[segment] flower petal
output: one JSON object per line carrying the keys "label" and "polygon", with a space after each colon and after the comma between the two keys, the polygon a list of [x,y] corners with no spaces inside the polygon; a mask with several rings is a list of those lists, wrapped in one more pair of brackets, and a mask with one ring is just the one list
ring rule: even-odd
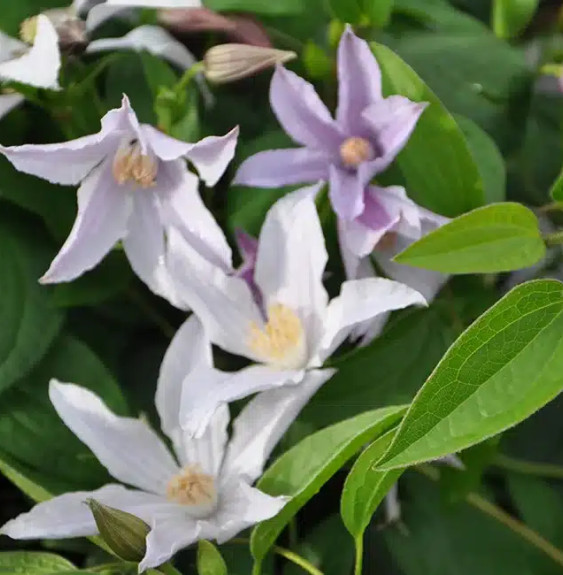
{"label": "flower petal", "polygon": [[25,98],[17,93],[12,94],[0,94],[0,119],[6,115],[10,112],[15,108],[24,102]]}
{"label": "flower petal", "polygon": [[213,264],[225,270],[230,270],[232,266],[232,254],[231,249],[221,228],[202,200],[199,192],[198,179],[194,174],[188,171],[183,160],[177,160],[161,164],[158,180],[158,191],[161,199],[163,214],[167,224],[174,226],[182,233],[187,241],[207,260]]}
{"label": "flower petal", "polygon": [[300,316],[305,325],[309,346],[315,346],[320,335],[321,323],[328,301],[328,297],[322,281],[328,257],[320,221],[316,211],[315,198],[322,186],[316,185],[293,192],[278,200],[268,213],[260,234],[255,273],[255,280],[262,292],[266,308],[273,304],[282,304],[288,306]]}
{"label": "flower petal", "polygon": [[262,365],[253,365],[236,372],[222,372],[218,370],[204,367],[195,369],[187,375],[183,383],[183,388],[181,406],[181,424],[184,430],[192,436],[201,437],[220,404],[228,403],[262,391],[286,385],[295,385],[302,379],[304,372],[300,371],[282,371]]}
{"label": "flower petal", "polygon": [[273,517],[285,506],[289,498],[285,497],[272,497],[255,488],[251,487],[244,481],[228,482],[222,490],[222,502],[213,520],[215,527],[213,538],[220,544],[224,543],[246,528]]}
{"label": "flower petal", "polygon": [[6,523],[0,530],[0,534],[6,535],[14,539],[51,539],[70,538],[95,535],[98,531],[92,514],[85,502],[88,498],[92,498],[103,504],[132,513],[146,520],[157,511],[161,511],[166,504],[162,497],[140,491],[130,490],[120,485],[110,484],[92,492],[73,492],[64,494],[36,505],[29,511]]}
{"label": "flower petal", "polygon": [[156,494],[165,494],[168,480],[178,471],[178,467],[164,444],[150,427],[144,422],[138,419],[119,417],[112,413],[97,395],[87,389],[71,384],[64,384],[52,379],[48,390],[51,401],[62,420],[80,440],[88,446],[113,477],[123,482]]}
{"label": "flower petal", "polygon": [[262,392],[249,402],[234,421],[232,438],[228,446],[223,471],[226,476],[242,476],[250,485],[262,474],[264,466],[274,448],[301,411],[318,389],[337,372],[333,368],[324,370],[312,370],[307,372],[304,379],[298,385]]}
{"label": "flower petal", "polygon": [[126,228],[131,209],[130,198],[120,193],[111,174],[111,163],[105,162],[85,179],[78,191],[78,212],[75,222],[68,238],[48,270],[40,281],[44,283],[55,283],[71,281],[96,266],[118,241],[126,235]]}
{"label": "flower petal", "polygon": [[375,103],[364,110],[362,114],[363,122],[370,130],[378,145],[380,156],[376,161],[378,173],[382,171],[389,166],[406,144],[415,128],[419,118],[428,104],[414,102],[402,96],[394,95]]}
{"label": "flower petal", "polygon": [[242,278],[233,277],[204,258],[185,238],[180,232],[173,228],[168,233],[168,250],[167,263],[169,271],[178,288],[186,305],[194,311],[202,323],[210,340],[229,352],[255,359],[248,345],[249,329],[252,324],[262,325],[261,313],[253,298],[250,288]]}
{"label": "flower petal", "polygon": [[143,125],[142,129],[148,140],[155,154],[164,161],[176,160],[181,157],[186,157],[195,165],[201,179],[210,187],[214,186],[223,175],[234,155],[240,129],[236,127],[223,137],[213,136],[207,137],[195,143],[187,143],[170,137],[149,125]]}
{"label": "flower petal", "polygon": [[121,108],[109,111],[102,119],[100,132],[96,134],[61,143],[41,145],[28,145],[9,147],[0,147],[0,151],[14,166],[17,170],[43,178],[53,183],[68,185],[76,185],[88,175],[106,156],[114,154],[123,135],[134,127],[136,120],[135,114],[129,105],[129,101],[125,96]]}
{"label": "flower petal", "polygon": [[390,280],[379,278],[369,278],[365,279],[348,281],[342,283],[341,294],[330,302],[327,312],[325,327],[325,336],[322,344],[321,357],[326,358],[346,339],[357,324],[374,318],[383,313],[393,310],[402,309],[411,305],[427,305],[426,301],[421,294],[407,286]]}
{"label": "flower petal", "polygon": [[382,99],[381,80],[381,72],[376,60],[367,43],[355,35],[352,29],[349,25],[341,38],[338,50],[338,77],[339,85],[338,106],[336,115],[339,125],[351,136],[360,136],[364,131],[361,116],[363,110],[370,105]]}
{"label": "flower petal", "polygon": [[0,79],[17,82],[39,88],[43,88],[56,90],[60,89],[58,82],[58,76],[61,65],[61,59],[58,35],[53,25],[47,17],[40,14],[37,18],[37,31],[34,44],[25,54],[17,58],[0,63]]}
{"label": "flower petal", "polygon": [[365,206],[364,201],[365,183],[358,173],[338,168],[334,165],[330,166],[330,185],[329,196],[334,210],[338,217],[349,221],[353,220],[362,214]]}
{"label": "flower petal", "polygon": [[145,556],[138,566],[139,574],[151,568],[156,568],[171,559],[177,552],[199,540],[207,537],[202,531],[202,522],[192,519],[177,505],[177,511],[173,514],[154,520],[151,525],[151,530],[146,539],[147,547]]}
{"label": "flower petal", "polygon": [[0,31],[0,63],[9,60],[13,59],[17,54],[25,51],[29,48],[27,44],[20,40],[12,37]]}
{"label": "flower petal", "polygon": [[232,184],[270,188],[288,185],[312,183],[321,180],[328,180],[329,176],[330,157],[326,153],[306,148],[296,148],[265,151],[253,155],[242,163]]}
{"label": "flower petal", "polygon": [[271,107],[285,131],[297,143],[331,154],[337,154],[340,145],[344,139],[330,113],[315,91],[312,85],[294,73],[278,65],[275,72],[271,83],[270,94]]}

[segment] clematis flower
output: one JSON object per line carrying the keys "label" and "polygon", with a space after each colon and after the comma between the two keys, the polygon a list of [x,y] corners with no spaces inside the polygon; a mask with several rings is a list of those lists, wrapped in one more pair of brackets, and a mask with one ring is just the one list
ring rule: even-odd
{"label": "clematis flower", "polygon": [[344,282],[340,296],[330,302],[322,282],[327,256],[322,230],[315,206],[315,197],[321,185],[317,185],[291,193],[280,200],[269,211],[259,237],[253,279],[258,295],[246,276],[227,272],[204,258],[178,233],[171,230],[169,236],[168,263],[171,275],[186,303],[201,320],[211,340],[226,351],[252,360],[255,364],[227,377],[220,372],[206,371],[207,381],[196,387],[184,389],[184,426],[192,433],[200,433],[219,404],[232,401],[262,391],[287,385],[301,386],[309,374],[314,374],[351,332],[355,325],[393,309],[425,304],[424,298],[417,292],[401,284],[389,280],[376,278]]}
{"label": "clematis flower", "polygon": [[[24,36],[29,40],[29,44],[0,32],[0,81],[22,83],[33,87],[59,90],[58,77],[61,65],[61,59],[58,44],[58,37],[55,29],[47,17],[40,15],[24,23],[25,32]],[[0,118],[24,101],[24,97],[11,91],[5,92],[0,91]]]}
{"label": "clematis flower", "polygon": [[228,439],[229,411],[227,406],[220,406],[199,439],[190,438],[180,428],[179,400],[187,365],[210,361],[211,347],[195,317],[187,323],[178,334],[163,363],[156,396],[156,404],[163,431],[173,444],[173,454],[147,423],[139,419],[115,416],[95,393],[76,385],[51,381],[49,391],[52,403],[60,417],[79,439],[88,446],[114,479],[124,484],[111,483],[93,492],[73,492],[64,494],[42,503],[4,525],[0,532],[15,539],[55,539],[96,535],[97,529],[93,516],[84,502],[91,498],[101,503],[135,515],[152,528],[146,539],[146,554],[139,566],[140,572],[167,562],[175,552],[201,539],[214,539],[220,544],[230,539],[245,528],[276,515],[287,501],[287,497],[272,497],[250,486],[262,472],[265,461],[293,419],[294,400],[282,399],[279,404],[259,402],[250,403],[234,421],[232,439]]}
{"label": "clematis flower", "polygon": [[186,158],[191,161],[206,184],[212,187],[223,174],[234,153],[238,132],[236,128],[224,137],[209,137],[193,144],[176,140],[145,124],[140,125],[125,95],[121,108],[110,111],[102,120],[101,130],[96,134],[59,144],[0,147],[0,151],[18,170],[64,185],[80,185],[78,192],[78,214],[70,235],[41,281],[45,284],[70,281],[97,265],[120,239],[126,254],[135,272],[155,292],[175,303],[174,290],[168,278],[164,263],[166,229],[172,225],[177,226],[195,249],[217,265],[227,266],[231,256],[230,249],[218,225],[203,203],[198,192],[198,178],[186,168]]}

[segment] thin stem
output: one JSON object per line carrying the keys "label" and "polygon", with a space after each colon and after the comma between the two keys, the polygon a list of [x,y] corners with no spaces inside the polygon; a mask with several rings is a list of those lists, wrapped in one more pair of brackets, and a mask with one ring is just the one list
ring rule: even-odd
{"label": "thin stem", "polygon": [[553,246],[563,244],[563,231],[559,231],[554,233],[544,236],[545,243],[549,246]]}
{"label": "thin stem", "polygon": [[538,208],[539,213],[547,213],[555,211],[563,211],[563,202],[559,201],[555,201]]}
{"label": "thin stem", "polygon": [[204,70],[204,62],[200,61],[192,65],[183,75],[179,81],[176,87],[176,92],[179,93],[185,91],[188,86],[191,82],[198,74]]}
{"label": "thin stem", "polygon": [[515,459],[504,455],[499,455],[493,460],[493,465],[500,468],[522,474],[539,477],[563,480],[563,466],[548,464],[537,463]]}
{"label": "thin stem", "polygon": [[[520,521],[516,519],[494,504],[476,493],[472,492],[465,497],[466,502],[493,518],[507,527],[520,537],[552,559],[558,565],[563,566],[563,552],[543,537]],[[437,481],[440,475],[439,471],[427,465],[421,465],[415,469],[433,481]]]}
{"label": "thin stem", "polygon": [[362,575],[363,569],[363,534],[355,538],[355,564],[354,575]]}

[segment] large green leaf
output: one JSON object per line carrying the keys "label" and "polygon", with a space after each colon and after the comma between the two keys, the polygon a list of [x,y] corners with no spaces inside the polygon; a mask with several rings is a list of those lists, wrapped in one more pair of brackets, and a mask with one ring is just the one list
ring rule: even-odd
{"label": "large green leaf", "polygon": [[39,552],[2,552],[0,555],[0,575],[54,575],[58,573],[65,573],[76,570],[75,566],[67,560],[55,554]]}
{"label": "large green leaf", "polygon": [[422,115],[413,134],[404,150],[398,155],[397,164],[404,178],[409,195],[417,202],[436,212],[453,217],[484,203],[484,186],[480,175],[464,136],[455,121],[435,95],[414,71],[398,56],[385,46],[372,43],[372,49],[382,71],[385,94],[400,94],[414,101],[431,103]]}
{"label": "large green leaf", "polygon": [[6,392],[0,404],[0,459],[6,458],[6,464],[17,473],[51,492],[96,488],[107,479],[107,474],[90,451],[66,427],[57,415],[48,398],[48,384],[52,377],[86,386],[100,395],[113,408],[120,412],[126,410],[121,392],[113,378],[99,360],[84,344],[65,335],[57,341],[45,358],[30,375]]}
{"label": "large green leaf", "polygon": [[305,10],[305,4],[300,0],[278,0],[275,2],[266,2],[263,0],[204,0],[204,4],[209,8],[216,11],[233,11],[248,12],[273,16],[275,15],[280,16],[298,14]]}
{"label": "large green leaf", "polygon": [[388,448],[395,434],[395,430],[391,430],[378,439],[361,454],[356,461],[346,480],[342,493],[341,504],[341,514],[346,528],[356,541],[363,537],[364,532],[377,508],[393,484],[397,481],[403,470],[378,471],[375,465]]}
{"label": "large green leaf", "polygon": [[20,220],[22,213],[4,209],[0,222],[0,392],[4,392],[20,378],[26,375],[44,355],[59,331],[64,316],[50,301],[48,289],[38,284],[38,279],[47,269],[51,254],[44,236],[35,226],[35,222],[25,222]]}
{"label": "large green leaf", "polygon": [[227,575],[227,567],[218,549],[211,543],[205,540],[201,540],[198,545],[197,558],[197,570],[199,575]]}
{"label": "large green leaf", "polygon": [[364,444],[385,432],[396,423],[404,412],[404,407],[389,407],[361,414],[354,418],[343,421],[309,436],[280,457],[264,474],[256,486],[270,495],[284,495],[292,497],[277,516],[260,524],[253,530],[251,540],[251,550],[257,564],[259,565],[281,532],[291,519],[319,490]]}
{"label": "large green leaf", "polygon": [[539,0],[493,0],[492,24],[495,34],[500,38],[512,38],[517,36],[525,29],[532,19],[539,5]]}
{"label": "large green leaf", "polygon": [[502,203],[479,208],[454,220],[424,237],[410,246],[396,257],[395,261],[399,263],[445,273],[487,273],[509,271],[525,268],[537,263],[545,256],[546,248],[539,227],[537,217],[530,210],[519,204],[513,203]]}
{"label": "large green leaf", "polygon": [[378,465],[379,469],[392,469],[438,458],[464,449],[519,423],[558,395],[563,388],[563,283],[553,280],[539,280],[526,283],[514,289],[481,317],[454,343],[413,401],[389,450]]}

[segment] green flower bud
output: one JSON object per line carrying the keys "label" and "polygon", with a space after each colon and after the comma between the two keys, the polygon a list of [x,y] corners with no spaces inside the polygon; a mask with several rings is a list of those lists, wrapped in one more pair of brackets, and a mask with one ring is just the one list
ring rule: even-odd
{"label": "green flower bud", "polygon": [[120,558],[126,561],[138,563],[142,560],[146,552],[146,538],[151,528],[143,521],[131,514],[102,504],[93,499],[88,499],[86,503],[92,512],[101,537],[111,550]]}

